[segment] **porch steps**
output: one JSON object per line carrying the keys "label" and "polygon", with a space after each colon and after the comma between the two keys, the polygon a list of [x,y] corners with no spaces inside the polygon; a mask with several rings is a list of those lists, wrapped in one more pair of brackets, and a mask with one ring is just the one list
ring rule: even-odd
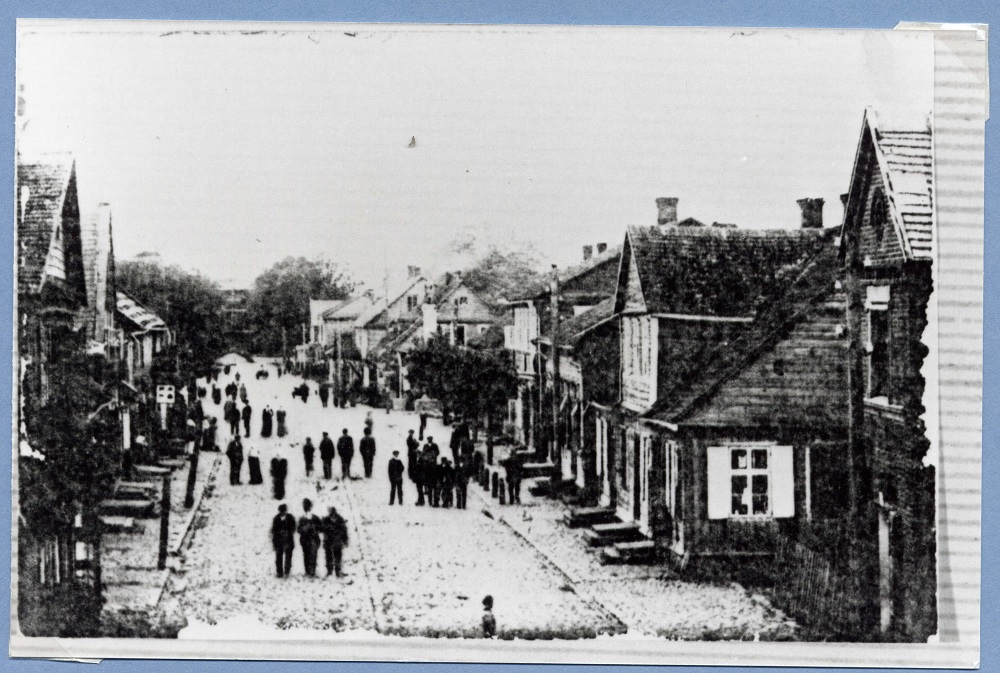
{"label": "porch steps", "polygon": [[656,549],[654,541],[645,539],[640,541],[615,543],[610,547],[601,550],[600,561],[602,565],[631,564],[650,564],[656,562]]}
{"label": "porch steps", "polygon": [[107,516],[114,516],[138,518],[147,518],[152,516],[154,511],[154,501],[147,499],[105,499],[100,504],[101,514]]}
{"label": "porch steps", "polygon": [[595,524],[613,523],[616,519],[613,507],[575,507],[570,509],[564,517],[564,521],[569,528],[580,528],[589,527]]}
{"label": "porch steps", "polygon": [[152,499],[155,495],[158,488],[156,484],[148,482],[118,482],[115,487],[114,492],[114,497],[124,499]]}
{"label": "porch steps", "polygon": [[607,547],[616,543],[641,541],[643,537],[639,530],[638,524],[631,522],[626,523],[616,522],[603,524],[595,524],[584,532],[584,537],[588,545],[592,547]]}
{"label": "porch steps", "polygon": [[135,472],[145,478],[160,477],[166,476],[171,473],[171,469],[169,468],[156,465],[135,465],[133,468]]}
{"label": "porch steps", "polygon": [[173,470],[184,467],[188,462],[186,458],[175,458],[162,458],[157,461],[157,466],[166,468],[172,471]]}
{"label": "porch steps", "polygon": [[143,529],[135,527],[135,518],[119,516],[107,515],[99,517],[105,533],[141,533]]}
{"label": "porch steps", "polygon": [[522,479],[529,479],[539,477],[549,477],[553,475],[557,465],[550,461],[545,462],[527,462],[522,465]]}

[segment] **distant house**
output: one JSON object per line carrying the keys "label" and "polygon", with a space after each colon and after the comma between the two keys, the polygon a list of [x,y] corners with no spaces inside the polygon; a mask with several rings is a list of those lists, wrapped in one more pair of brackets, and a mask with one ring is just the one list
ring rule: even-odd
{"label": "distant house", "polygon": [[[738,230],[728,226],[678,225],[675,200],[660,200],[660,226],[627,230],[613,311],[620,317],[620,403],[609,412],[595,414],[597,473],[602,476],[600,498],[654,550],[667,551],[676,558],[772,554],[777,537],[816,516],[836,515],[845,466],[843,457],[847,431],[846,317],[834,242],[836,230],[823,230],[813,201],[805,199],[802,230]],[[637,547],[629,542],[609,549],[609,560]]]}
{"label": "distant house", "polygon": [[155,355],[163,351],[174,342],[172,334],[167,325],[159,316],[139,303],[124,292],[118,291],[116,308],[119,324],[124,332],[124,342],[123,347],[127,382],[134,386],[141,377],[148,375]]}
{"label": "distant house", "polygon": [[928,325],[927,307],[931,296],[934,223],[932,137],[929,127],[896,129],[883,127],[870,109],[865,115],[846,204],[841,251],[846,274],[848,320],[854,343],[850,358],[851,485],[853,524],[864,550],[854,569],[862,577],[872,603],[868,627],[890,640],[922,642],[936,631],[936,527],[935,470],[923,417],[925,381],[921,373],[927,353],[923,338]]}
{"label": "distant house", "polygon": [[[518,395],[510,404],[508,412],[508,425],[518,443],[533,447],[540,453],[548,453],[552,436],[550,412],[541,395],[545,373],[538,368],[538,337],[553,329],[553,310],[552,280],[548,278],[526,288],[507,302],[513,316],[513,324],[505,327],[505,348],[510,351],[518,376]],[[557,272],[560,320],[569,320],[614,295],[620,260],[620,248],[608,250],[606,244],[600,243],[595,256],[593,246],[584,246],[582,263]]]}
{"label": "distant house", "polygon": [[[545,376],[546,398],[550,401],[557,365],[560,392],[555,425],[556,446],[559,453],[560,481],[571,481],[584,496],[584,501],[597,504],[600,492],[608,493],[607,487],[602,488],[600,482],[608,479],[608,472],[597,465],[595,428],[598,408],[606,410],[618,401],[619,342],[618,316],[614,313],[615,297],[610,297],[561,323],[555,340],[561,353],[558,361],[552,357],[553,335],[547,333],[537,338],[540,359]],[[543,409],[544,415],[551,415],[551,409]]]}
{"label": "distant house", "polygon": [[85,352],[87,335],[79,323],[80,312],[88,308],[75,163],[70,156],[54,155],[31,161],[18,157],[17,170],[15,265],[17,269],[17,344],[19,360],[18,421],[20,504],[18,522],[18,626],[28,635],[43,635],[45,615],[61,610],[70,615],[77,598],[71,588],[91,584],[98,593],[100,588],[95,576],[94,549],[88,530],[96,515],[50,497],[62,484],[50,484],[45,445],[31,445],[44,428],[36,427],[37,415],[50,406],[53,391],[62,385],[63,364]]}

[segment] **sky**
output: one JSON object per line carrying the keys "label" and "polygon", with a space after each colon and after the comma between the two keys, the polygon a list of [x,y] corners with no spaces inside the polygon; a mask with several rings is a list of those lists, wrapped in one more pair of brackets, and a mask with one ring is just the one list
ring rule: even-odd
{"label": "sky", "polygon": [[288,255],[330,258],[370,287],[379,288],[387,274],[394,284],[411,264],[433,274],[462,267],[470,258],[452,253],[454,241],[472,241],[480,253],[491,245],[529,249],[546,265],[577,263],[583,245],[621,244],[626,226],[655,223],[657,196],[679,197],[679,216],[752,228],[800,226],[799,198],[824,197],[826,224],[839,224],[865,107],[875,106],[886,125],[923,128],[932,104],[933,49],[928,32],[784,30],[289,24],[163,24],[136,22],[51,22],[19,25],[16,69],[28,122],[17,138],[21,153],[73,152],[82,208],[85,213],[102,201],[112,204],[116,258],[125,259],[144,251],[233,287],[246,287],[269,266]]}

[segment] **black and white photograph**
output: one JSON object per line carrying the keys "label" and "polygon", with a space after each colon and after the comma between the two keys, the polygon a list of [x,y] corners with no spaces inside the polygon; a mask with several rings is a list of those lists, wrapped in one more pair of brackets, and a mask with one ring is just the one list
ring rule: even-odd
{"label": "black and white photograph", "polygon": [[409,644],[425,648],[422,659],[493,661],[490,648],[507,648],[506,661],[589,661],[573,648],[596,646],[623,663],[635,653],[714,645],[734,662],[757,644],[933,644],[948,641],[964,583],[942,579],[943,425],[956,406],[942,395],[941,346],[969,327],[942,309],[941,264],[982,269],[982,252],[958,254],[938,233],[968,194],[982,202],[982,177],[950,202],[942,168],[982,157],[985,84],[973,75],[946,101],[976,113],[940,114],[942,51],[932,30],[709,29],[32,20],[18,22],[17,49],[12,639],[96,642],[88,656],[116,656],[115,643],[174,641],[211,658],[214,643],[245,642],[249,658],[277,657],[282,642],[310,641],[316,658],[396,659]]}

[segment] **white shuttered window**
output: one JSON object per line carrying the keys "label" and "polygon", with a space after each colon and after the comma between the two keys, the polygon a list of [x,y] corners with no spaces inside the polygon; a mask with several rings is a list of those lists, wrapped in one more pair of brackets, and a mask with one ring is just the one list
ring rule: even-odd
{"label": "white shuttered window", "polygon": [[791,446],[755,445],[709,446],[707,453],[708,519],[773,518],[786,518],[795,516],[793,454]]}

